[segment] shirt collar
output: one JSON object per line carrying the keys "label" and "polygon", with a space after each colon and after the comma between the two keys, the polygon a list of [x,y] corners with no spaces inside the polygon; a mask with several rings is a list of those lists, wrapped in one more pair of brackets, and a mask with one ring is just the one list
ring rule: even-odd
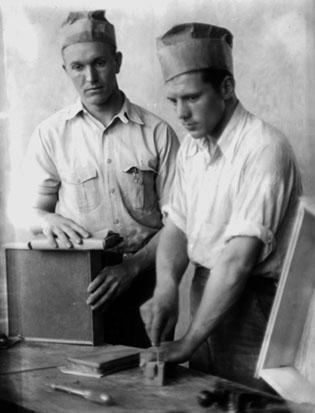
{"label": "shirt collar", "polygon": [[117,116],[121,115],[122,122],[124,117],[125,122],[126,124],[129,120],[140,125],[144,125],[144,122],[141,116],[141,112],[138,110],[137,106],[130,102],[128,98],[124,95],[124,102],[122,107],[121,110]]}
{"label": "shirt collar", "polygon": [[[124,94],[124,101],[120,111],[115,115],[112,121],[116,118],[118,118],[125,124],[131,121],[140,125],[144,125],[144,122],[141,117],[141,113],[137,110],[137,106],[130,102],[128,98]],[[69,120],[73,118],[83,112],[87,112],[81,101],[77,100],[74,104],[70,106],[66,115],[67,119]]]}
{"label": "shirt collar", "polygon": [[73,118],[85,110],[80,100],[78,99],[75,103],[68,108],[66,115],[67,120],[69,120]]}
{"label": "shirt collar", "polygon": [[[246,115],[246,111],[239,101],[230,119],[218,141],[213,146],[217,146],[224,156],[231,162],[233,155],[235,146],[237,141],[236,137],[237,133],[237,129],[241,121],[244,117]],[[194,156],[198,152],[205,150],[209,153],[209,144],[206,138],[200,139],[194,139],[188,153],[188,156]]]}

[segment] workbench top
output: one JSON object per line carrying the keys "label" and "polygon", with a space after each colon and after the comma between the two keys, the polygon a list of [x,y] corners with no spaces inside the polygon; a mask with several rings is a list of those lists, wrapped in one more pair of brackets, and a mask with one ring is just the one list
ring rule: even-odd
{"label": "workbench top", "polygon": [[[86,412],[99,412],[118,413],[123,412],[186,413],[212,412],[220,410],[211,408],[205,409],[198,405],[196,397],[200,391],[209,389],[211,385],[219,381],[225,383],[230,387],[235,385],[221,380],[215,377],[179,366],[176,375],[163,387],[145,385],[141,370],[137,368],[122,371],[97,379],[64,374],[59,371],[58,367],[66,364],[67,357],[75,357],[90,354],[94,351],[99,351],[99,347],[94,347],[44,343],[20,343],[9,349],[0,350],[0,403],[10,403],[19,406],[18,410],[7,410],[11,411],[25,411],[54,413],[69,412],[77,413]],[[98,390],[109,394],[115,400],[115,405],[106,407],[96,404],[77,396],[53,390],[49,387],[49,383],[73,385],[81,385],[92,390]],[[293,412],[303,412],[307,410],[294,409]]]}

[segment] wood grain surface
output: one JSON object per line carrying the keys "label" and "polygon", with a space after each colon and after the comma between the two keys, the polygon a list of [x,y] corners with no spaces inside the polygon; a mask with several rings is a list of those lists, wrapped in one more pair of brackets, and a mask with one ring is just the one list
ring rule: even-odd
{"label": "wood grain surface", "polygon": [[[44,343],[21,343],[10,349],[0,351],[0,411],[9,411],[3,409],[3,403],[10,403],[18,407],[18,412],[30,411],[41,413],[70,413],[97,412],[118,413],[122,412],[183,413],[222,412],[219,408],[215,407],[206,410],[198,405],[197,396],[200,391],[212,389],[219,382],[228,389],[234,389],[249,391],[246,387],[179,366],[175,375],[168,379],[164,387],[145,385],[144,377],[139,367],[115,373],[98,379],[72,376],[61,373],[57,367],[63,365],[68,357],[78,357],[100,351],[100,347],[86,347],[62,344]],[[116,403],[111,406],[104,406],[93,403],[78,396],[53,390],[50,386],[51,383],[75,386],[109,394]],[[291,405],[293,413],[311,413],[313,408],[305,405]]]}

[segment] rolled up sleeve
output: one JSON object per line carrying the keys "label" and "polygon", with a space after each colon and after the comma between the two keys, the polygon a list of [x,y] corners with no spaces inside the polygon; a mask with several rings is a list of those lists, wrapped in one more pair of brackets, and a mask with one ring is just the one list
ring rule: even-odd
{"label": "rolled up sleeve", "polygon": [[162,121],[156,129],[156,143],[158,147],[159,159],[159,163],[158,174],[156,180],[156,190],[158,195],[160,208],[163,212],[163,207],[169,202],[172,191],[173,182],[174,182],[176,162],[176,158],[179,145],[178,139],[175,133],[171,127]]}
{"label": "rolled up sleeve", "polygon": [[171,195],[169,203],[165,204],[162,210],[172,221],[178,228],[184,232],[186,232],[186,218],[187,214],[186,212],[185,179],[185,175],[183,166],[182,161],[182,150],[180,149],[177,156],[175,178]]}
{"label": "rolled up sleeve", "polygon": [[243,172],[240,176],[235,188],[233,204],[233,211],[225,232],[225,243],[233,238],[242,236],[255,237],[261,240],[263,244],[263,249],[259,261],[263,262],[274,249],[276,244],[276,239],[275,235],[289,206],[291,199],[295,198],[300,195],[301,189],[300,177],[289,149],[283,151],[283,146],[270,145],[259,149],[249,156],[244,166]]}
{"label": "rolled up sleeve", "polygon": [[22,169],[22,180],[23,190],[27,196],[28,202],[31,206],[36,207],[37,205],[37,201],[41,195],[54,195],[58,192],[60,184],[60,179],[58,173],[49,153],[49,149],[44,141],[39,128],[37,128],[34,132],[30,140],[26,154],[25,160]]}

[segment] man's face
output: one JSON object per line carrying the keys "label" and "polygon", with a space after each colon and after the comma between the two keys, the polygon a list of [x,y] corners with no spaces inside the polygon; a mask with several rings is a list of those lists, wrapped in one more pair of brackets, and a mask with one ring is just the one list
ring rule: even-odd
{"label": "man's face", "polygon": [[101,42],[85,42],[71,45],[65,48],[63,52],[64,68],[71,79],[83,103],[87,105],[93,105],[100,106],[106,103],[114,92],[118,89],[116,75],[119,71],[121,62],[121,55],[113,52],[111,46]]}
{"label": "man's face", "polygon": [[215,134],[216,129],[223,117],[225,109],[225,102],[220,93],[216,91],[210,83],[207,83],[202,80],[202,74],[198,72],[191,72],[177,76],[166,83],[167,91],[167,98],[174,106],[177,116],[184,126],[189,132],[192,137],[198,139],[206,136]]}

